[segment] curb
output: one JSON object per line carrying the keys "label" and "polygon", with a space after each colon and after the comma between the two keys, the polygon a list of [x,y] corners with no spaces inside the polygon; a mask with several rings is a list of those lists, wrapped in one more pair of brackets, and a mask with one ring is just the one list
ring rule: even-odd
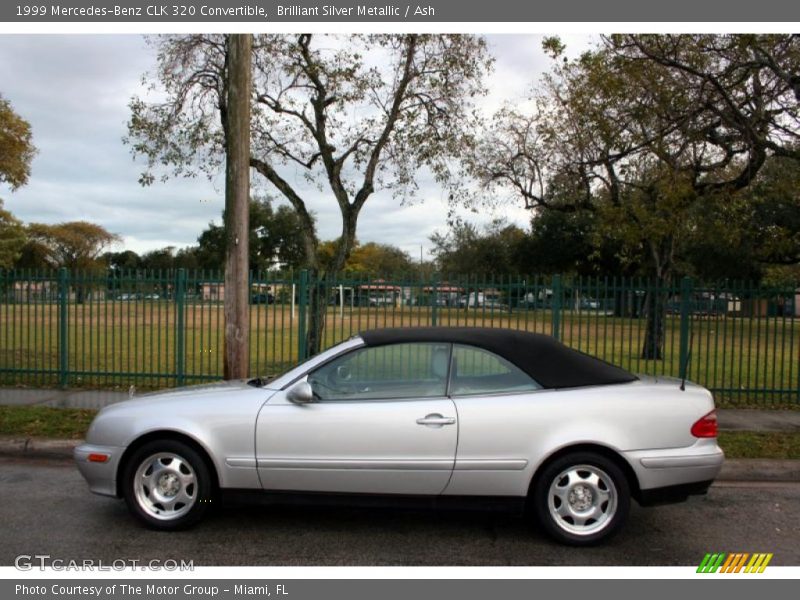
{"label": "curb", "polygon": [[800,460],[784,459],[726,459],[717,481],[739,481],[800,482]]}
{"label": "curb", "polygon": [[[726,459],[716,481],[727,481],[800,482],[800,460],[784,459],[780,460],[768,459]],[[72,459],[74,448],[83,443],[83,440],[29,438],[5,436],[0,436],[0,456],[30,458]]]}
{"label": "curb", "polygon": [[81,440],[33,438],[15,437],[0,437],[0,455],[7,456],[33,458],[43,458],[72,459],[74,449],[84,441]]}

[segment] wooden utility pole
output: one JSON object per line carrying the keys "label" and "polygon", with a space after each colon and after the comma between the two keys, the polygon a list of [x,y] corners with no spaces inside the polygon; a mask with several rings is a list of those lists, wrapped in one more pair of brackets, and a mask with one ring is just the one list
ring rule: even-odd
{"label": "wooden utility pole", "polygon": [[251,62],[252,37],[248,34],[231,34],[226,36],[226,61],[227,81],[225,118],[226,148],[225,238],[226,242],[224,312],[225,323],[224,370],[224,379],[240,379],[248,376],[249,362],[249,190]]}

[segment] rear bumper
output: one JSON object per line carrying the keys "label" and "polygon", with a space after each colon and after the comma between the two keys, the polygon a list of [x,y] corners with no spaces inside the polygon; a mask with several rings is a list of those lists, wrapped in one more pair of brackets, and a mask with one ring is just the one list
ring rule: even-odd
{"label": "rear bumper", "polygon": [[623,453],[635,472],[643,495],[653,490],[652,495],[656,495],[655,490],[669,488],[682,489],[678,486],[685,486],[686,490],[702,489],[702,492],[688,492],[692,493],[703,493],[718,475],[724,461],[724,454],[714,438],[700,439],[693,445],[688,447],[651,450],[640,450]]}
{"label": "rear bumper", "polygon": [[640,490],[636,498],[641,506],[653,506],[665,504],[684,502],[692,495],[705,495],[713,481],[705,481],[658,488],[653,488],[645,490]]}
{"label": "rear bumper", "polygon": [[[90,490],[97,494],[117,497],[116,481],[117,467],[125,448],[87,444],[76,447],[73,455],[79,470],[89,485]],[[95,454],[102,454],[108,457],[105,462],[95,462],[89,461],[89,456]]]}

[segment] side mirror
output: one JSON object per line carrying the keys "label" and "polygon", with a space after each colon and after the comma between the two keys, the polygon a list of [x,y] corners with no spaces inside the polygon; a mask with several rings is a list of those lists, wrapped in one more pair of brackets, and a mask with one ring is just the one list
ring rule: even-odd
{"label": "side mirror", "polygon": [[287,391],[286,398],[292,403],[300,405],[311,403],[314,401],[312,386],[307,381],[300,381]]}

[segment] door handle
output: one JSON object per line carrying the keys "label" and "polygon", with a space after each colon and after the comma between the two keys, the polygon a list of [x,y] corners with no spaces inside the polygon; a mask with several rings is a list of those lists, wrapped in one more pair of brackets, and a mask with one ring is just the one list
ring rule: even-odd
{"label": "door handle", "polygon": [[419,425],[423,425],[435,427],[441,427],[444,425],[451,425],[456,423],[456,419],[452,417],[445,417],[437,413],[433,413],[425,416],[425,417],[417,419],[416,422]]}

